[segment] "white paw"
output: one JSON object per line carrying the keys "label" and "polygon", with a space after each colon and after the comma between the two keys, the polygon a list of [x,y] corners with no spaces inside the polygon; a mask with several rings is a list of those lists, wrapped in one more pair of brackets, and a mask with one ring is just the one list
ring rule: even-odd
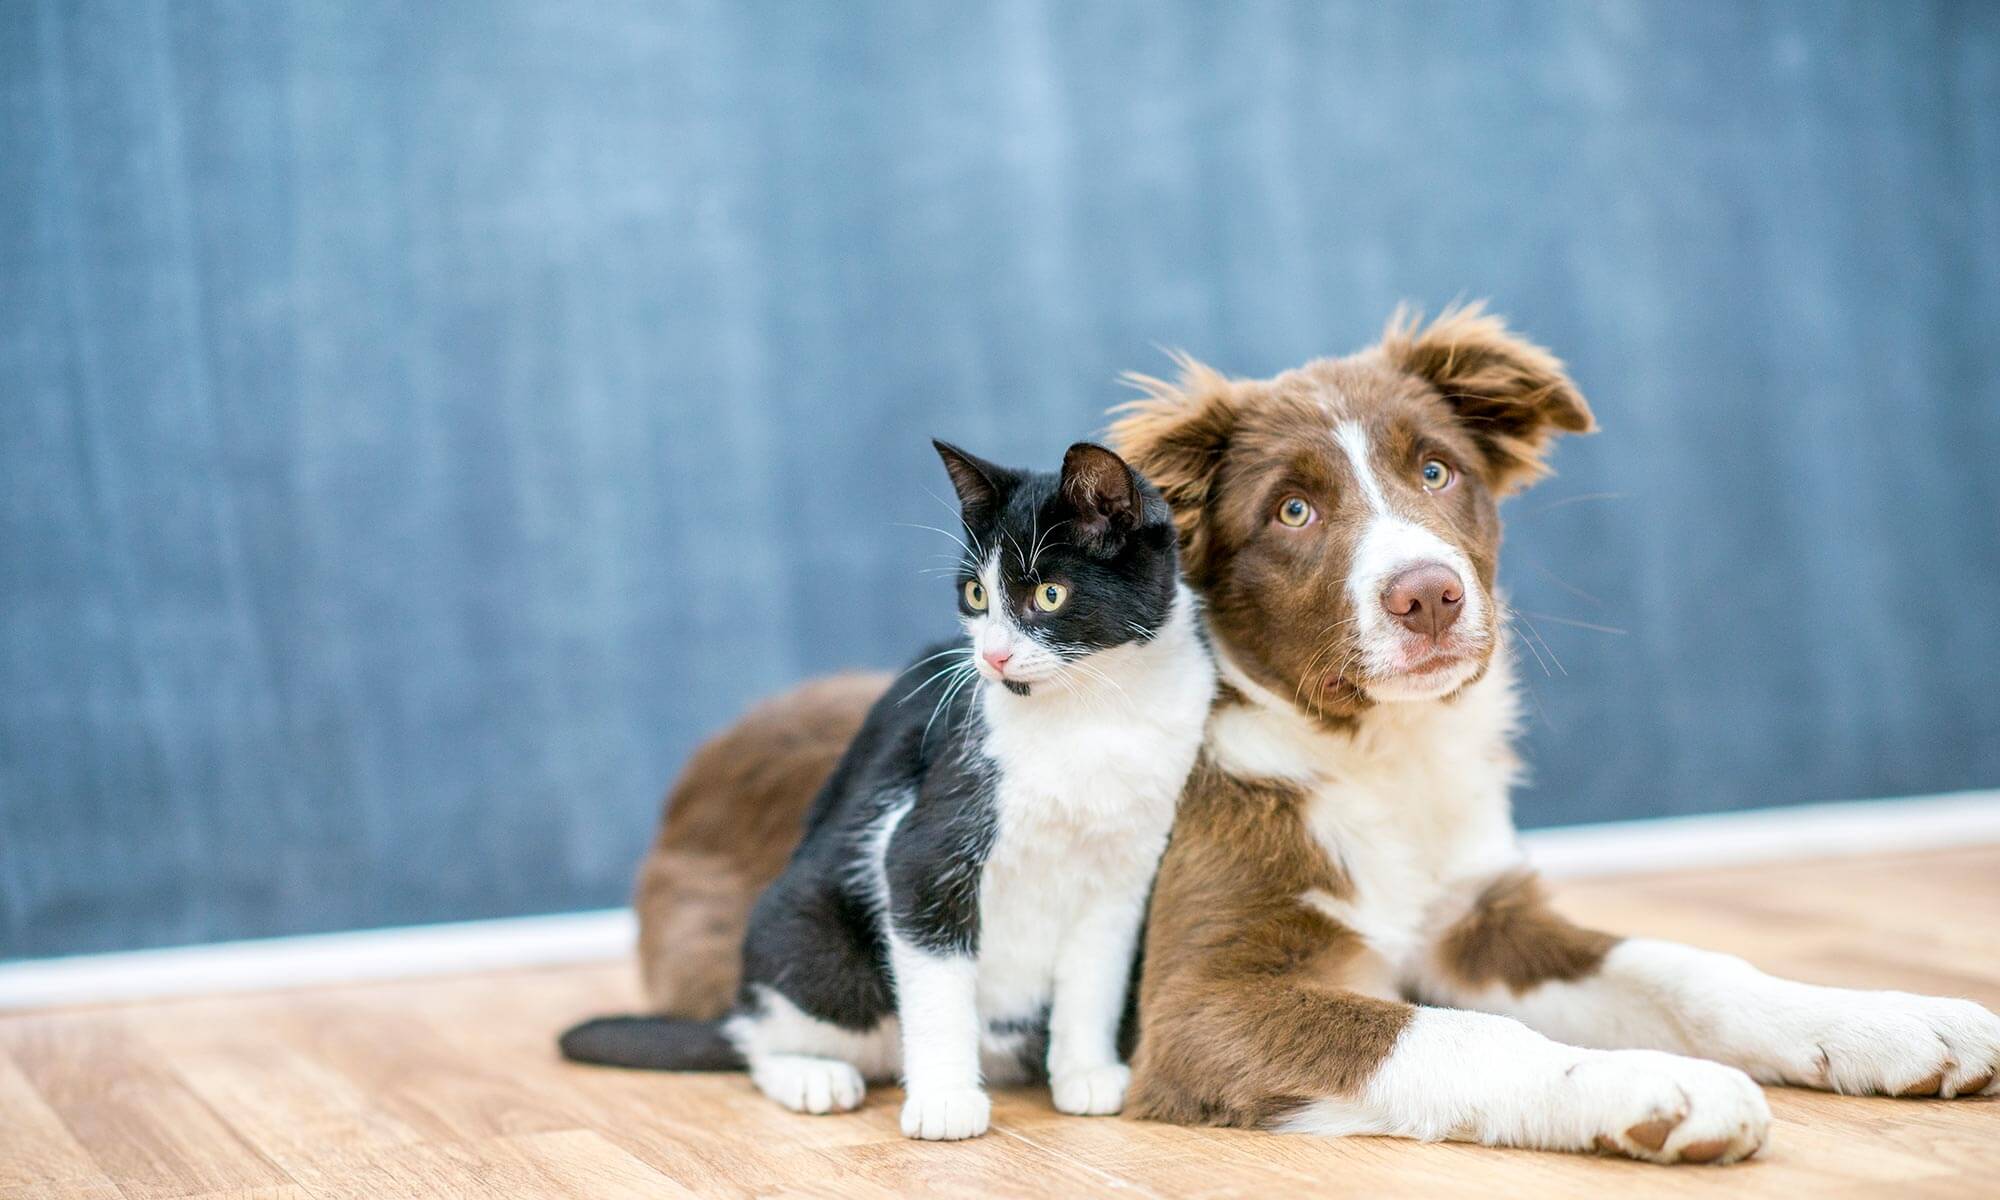
{"label": "white paw", "polygon": [[865,1095],[865,1084],[858,1070],[847,1062],[829,1058],[799,1055],[770,1055],[761,1057],[753,1064],[751,1072],[753,1083],[770,1098],[792,1111],[819,1114],[852,1110],[860,1106]]}
{"label": "white paw", "polygon": [[1768,1136],[1770,1113],[1762,1090],[1743,1072],[1716,1063],[1650,1051],[1616,1051],[1591,1054],[1569,1071],[1566,1080],[1594,1129],[1581,1147],[1662,1163],[1729,1163],[1756,1153]]}
{"label": "white paw", "polygon": [[2000,1090],[2000,1017],[1971,1001],[1897,993],[1814,988],[1810,995],[1771,1014],[1783,1047],[1770,1068],[1757,1073],[1767,1078],[1852,1094],[1950,1098]]}
{"label": "white paw", "polygon": [[1059,1072],[1052,1076],[1051,1085],[1054,1106],[1061,1112],[1078,1115],[1108,1115],[1120,1112],[1131,1076],[1130,1068],[1122,1064],[1114,1064]]}
{"label": "white paw", "polygon": [[985,1092],[975,1088],[914,1091],[908,1095],[901,1114],[901,1129],[907,1137],[929,1140],[959,1140],[981,1135],[987,1130],[990,1119],[990,1101]]}

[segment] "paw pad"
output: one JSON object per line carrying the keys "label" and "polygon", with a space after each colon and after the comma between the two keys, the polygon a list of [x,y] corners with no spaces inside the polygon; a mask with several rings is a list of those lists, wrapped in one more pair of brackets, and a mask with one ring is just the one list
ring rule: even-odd
{"label": "paw pad", "polygon": [[1678,1127],[1683,1118],[1683,1114],[1668,1118],[1660,1118],[1635,1124],[1626,1130],[1625,1136],[1638,1145],[1655,1152],[1661,1150],[1674,1129]]}

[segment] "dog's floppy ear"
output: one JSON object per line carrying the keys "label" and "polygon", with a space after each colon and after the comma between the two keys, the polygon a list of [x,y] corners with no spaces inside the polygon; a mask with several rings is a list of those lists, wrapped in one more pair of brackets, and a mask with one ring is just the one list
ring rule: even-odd
{"label": "dog's floppy ear", "polygon": [[1497,491],[1504,495],[1526,486],[1548,472],[1545,459],[1552,441],[1558,433],[1587,433],[1595,430],[1593,414],[1558,360],[1547,350],[1509,331],[1501,317],[1486,313],[1481,303],[1449,307],[1426,326],[1416,311],[1400,307],[1391,319],[1379,346],[1390,365],[1420,377],[1434,386],[1454,409],[1486,459]]}
{"label": "dog's floppy ear", "polygon": [[1179,533],[1184,572],[1198,587],[1208,580],[1212,547],[1211,521],[1207,519],[1216,475],[1235,428],[1234,385],[1221,374],[1183,354],[1174,355],[1181,377],[1173,383],[1141,374],[1126,372],[1123,379],[1145,395],[1118,408],[1109,441],[1127,462],[1155,486],[1171,507]]}

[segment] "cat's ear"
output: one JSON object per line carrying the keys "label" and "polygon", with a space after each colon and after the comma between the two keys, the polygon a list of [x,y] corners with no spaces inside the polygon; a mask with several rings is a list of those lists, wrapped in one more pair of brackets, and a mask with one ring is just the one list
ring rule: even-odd
{"label": "cat's ear", "polygon": [[973,456],[942,440],[933,439],[933,444],[949,475],[960,502],[963,519],[970,526],[984,525],[1020,480],[1018,473]]}
{"label": "cat's ear", "polygon": [[1073,512],[1070,539],[1088,552],[1106,555],[1118,553],[1126,537],[1143,521],[1145,497],[1138,477],[1117,453],[1093,443],[1081,442],[1072,445],[1065,454],[1059,482],[1060,493]]}

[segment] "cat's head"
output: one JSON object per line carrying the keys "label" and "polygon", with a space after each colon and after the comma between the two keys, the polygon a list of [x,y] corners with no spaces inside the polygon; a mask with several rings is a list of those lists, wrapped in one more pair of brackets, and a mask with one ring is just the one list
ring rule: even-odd
{"label": "cat's head", "polygon": [[1070,666],[1099,651],[1152,638],[1170,616],[1178,584],[1176,534],[1172,512],[1158,491],[1111,450],[1086,442],[1070,446],[1059,473],[1022,471],[994,465],[940,441],[934,443],[959,497],[966,538],[957,578],[959,612],[971,643],[973,663],[980,675],[1024,696],[1037,684],[1059,679]]}

